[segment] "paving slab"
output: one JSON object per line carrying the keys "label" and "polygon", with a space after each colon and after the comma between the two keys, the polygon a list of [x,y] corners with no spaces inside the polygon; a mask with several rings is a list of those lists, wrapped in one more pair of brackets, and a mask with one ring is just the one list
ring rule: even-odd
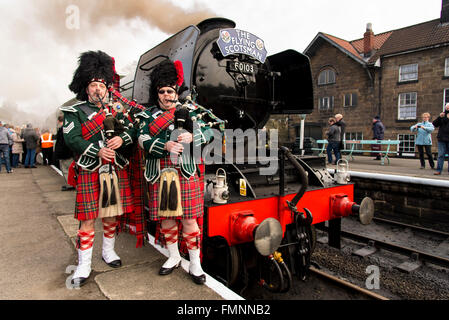
{"label": "paving slab", "polygon": [[165,259],[160,257],[153,262],[122,269],[112,272],[105,272],[96,276],[95,280],[98,284],[102,292],[111,300],[139,300],[144,299],[157,300],[161,299],[166,300],[223,300],[222,297],[212,290],[205,286],[200,286],[195,284],[187,273],[181,268],[176,269],[169,276],[162,276],[158,275],[159,268],[164,263]]}

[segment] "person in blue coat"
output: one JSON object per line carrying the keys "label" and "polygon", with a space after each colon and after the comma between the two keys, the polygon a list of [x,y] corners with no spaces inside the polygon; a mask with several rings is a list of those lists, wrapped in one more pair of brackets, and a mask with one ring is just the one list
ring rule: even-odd
{"label": "person in blue coat", "polygon": [[430,121],[429,123],[430,115],[428,112],[422,114],[422,121],[410,127],[411,132],[417,132],[417,136],[415,144],[418,149],[420,162],[421,164],[421,169],[425,169],[424,148],[427,155],[430,167],[434,170],[434,162],[432,156],[431,149],[432,143],[431,134],[435,129],[433,124]]}

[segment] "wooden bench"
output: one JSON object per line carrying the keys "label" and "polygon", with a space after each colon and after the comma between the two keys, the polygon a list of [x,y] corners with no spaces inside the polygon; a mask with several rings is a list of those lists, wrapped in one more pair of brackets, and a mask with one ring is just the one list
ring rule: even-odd
{"label": "wooden bench", "polygon": [[[384,165],[386,160],[390,163],[388,154],[397,154],[397,151],[390,151],[391,146],[400,144],[400,140],[346,140],[345,143],[346,146],[350,145],[350,148],[339,151],[347,153],[347,160],[354,160],[353,153],[360,153],[381,154],[381,165]],[[355,146],[358,145],[374,145],[372,144],[379,145],[385,145],[387,146],[386,150],[382,150],[376,151],[364,149],[356,149]],[[316,140],[317,144],[323,146],[320,148],[312,148],[312,150],[320,151],[318,156],[322,156],[326,151],[326,146],[329,142],[326,140]]]}

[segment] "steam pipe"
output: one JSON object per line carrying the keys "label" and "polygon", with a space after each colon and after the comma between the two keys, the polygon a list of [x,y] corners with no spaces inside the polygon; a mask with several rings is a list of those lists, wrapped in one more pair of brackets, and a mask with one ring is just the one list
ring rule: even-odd
{"label": "steam pipe", "polygon": [[[416,184],[435,187],[442,187],[449,188],[449,181],[445,180],[433,179],[413,177],[393,175],[388,174],[370,173],[351,171],[347,171],[352,177],[356,177],[370,179],[376,179],[388,181],[405,183]],[[328,169],[328,173],[334,174],[335,169]]]}
{"label": "steam pipe", "polygon": [[294,197],[290,203],[294,206],[296,206],[298,202],[304,194],[306,191],[308,187],[308,180],[306,172],[293,155],[289,149],[283,146],[279,148],[285,153],[285,154],[290,161],[297,170],[299,171],[301,183],[301,187],[297,194]]}

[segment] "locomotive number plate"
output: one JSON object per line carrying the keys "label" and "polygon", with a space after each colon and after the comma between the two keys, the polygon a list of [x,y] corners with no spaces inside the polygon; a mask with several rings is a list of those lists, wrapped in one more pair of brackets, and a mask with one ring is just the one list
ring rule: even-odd
{"label": "locomotive number plate", "polygon": [[227,64],[227,70],[229,71],[236,72],[240,72],[248,74],[255,74],[257,71],[257,66],[248,63],[236,61],[228,61]]}

